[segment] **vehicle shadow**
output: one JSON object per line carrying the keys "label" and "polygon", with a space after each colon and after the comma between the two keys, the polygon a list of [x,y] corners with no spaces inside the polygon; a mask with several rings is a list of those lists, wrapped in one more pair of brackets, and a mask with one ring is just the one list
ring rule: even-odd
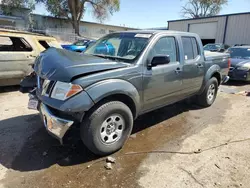
{"label": "vehicle shadow", "polygon": [[222,85],[233,86],[241,86],[250,85],[250,82],[242,81],[230,80],[226,83]]}
{"label": "vehicle shadow", "polygon": [[[55,164],[62,166],[70,166],[89,162],[99,158],[91,153],[83,144],[80,139],[73,139],[76,138],[80,138],[79,130],[72,130],[68,136],[64,146],[61,146],[58,141],[49,135],[46,131],[40,119],[39,115],[28,115],[11,118],[1,121],[0,126],[0,163],[7,168],[20,171],[32,171],[45,169]],[[168,119],[186,111],[199,109],[199,106],[188,105],[185,103],[179,103],[153,111],[141,116],[135,121],[132,135]],[[13,142],[13,138],[21,139]],[[24,127],[20,127],[21,124]]]}
{"label": "vehicle shadow", "polygon": [[15,91],[19,91],[20,87],[21,86],[15,85],[17,86],[0,86],[0,94],[3,93],[11,92]]}

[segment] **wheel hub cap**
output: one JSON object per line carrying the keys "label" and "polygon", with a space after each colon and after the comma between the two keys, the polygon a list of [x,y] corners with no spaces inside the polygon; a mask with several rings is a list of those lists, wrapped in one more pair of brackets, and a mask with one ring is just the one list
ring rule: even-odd
{"label": "wheel hub cap", "polygon": [[110,144],[115,142],[119,140],[121,137],[125,127],[125,123],[124,119],[121,115],[117,114],[115,114],[110,116],[102,123],[100,131],[100,135],[102,142],[106,144]]}
{"label": "wheel hub cap", "polygon": [[212,83],[209,87],[207,95],[208,100],[211,101],[214,99],[215,93],[215,85],[213,84]]}

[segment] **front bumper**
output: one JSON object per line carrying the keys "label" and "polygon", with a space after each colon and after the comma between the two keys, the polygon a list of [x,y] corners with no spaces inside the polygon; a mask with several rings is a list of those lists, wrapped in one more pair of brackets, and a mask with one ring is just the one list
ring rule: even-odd
{"label": "front bumper", "polygon": [[48,132],[52,135],[58,139],[59,139],[60,143],[63,144],[63,138],[65,134],[72,125],[74,122],[75,121],[63,119],[58,117],[53,114],[52,113],[51,111],[45,104],[41,103],[40,108],[40,113],[45,126]]}
{"label": "front bumper", "polygon": [[246,81],[250,81],[250,72],[248,71],[234,69],[234,70],[229,71],[229,74],[228,74],[231,80],[237,80]]}

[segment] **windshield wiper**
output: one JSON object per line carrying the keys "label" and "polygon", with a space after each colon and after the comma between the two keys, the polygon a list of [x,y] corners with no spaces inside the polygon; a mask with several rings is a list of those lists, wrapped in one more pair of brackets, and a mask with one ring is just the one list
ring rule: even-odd
{"label": "windshield wiper", "polygon": [[118,58],[112,56],[108,56],[99,54],[91,54],[94,56],[100,57],[106,59],[111,59],[117,61],[119,61]]}
{"label": "windshield wiper", "polygon": [[106,58],[106,56],[105,55],[95,54],[90,54],[88,55],[98,56],[96,57]]}
{"label": "windshield wiper", "polygon": [[111,59],[117,61],[125,61],[126,63],[131,60],[129,59],[128,59],[116,56],[111,56],[99,54],[91,54],[91,55],[103,58],[107,59]]}

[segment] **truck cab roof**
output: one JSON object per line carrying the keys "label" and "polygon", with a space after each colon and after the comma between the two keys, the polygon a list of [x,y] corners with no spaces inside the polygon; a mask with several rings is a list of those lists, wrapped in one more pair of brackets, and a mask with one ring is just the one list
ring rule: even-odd
{"label": "truck cab roof", "polygon": [[161,34],[159,33],[166,34],[182,35],[196,36],[195,35],[197,34],[186,32],[177,31],[169,30],[128,30],[130,31],[115,32],[118,33],[134,33],[149,34]]}

